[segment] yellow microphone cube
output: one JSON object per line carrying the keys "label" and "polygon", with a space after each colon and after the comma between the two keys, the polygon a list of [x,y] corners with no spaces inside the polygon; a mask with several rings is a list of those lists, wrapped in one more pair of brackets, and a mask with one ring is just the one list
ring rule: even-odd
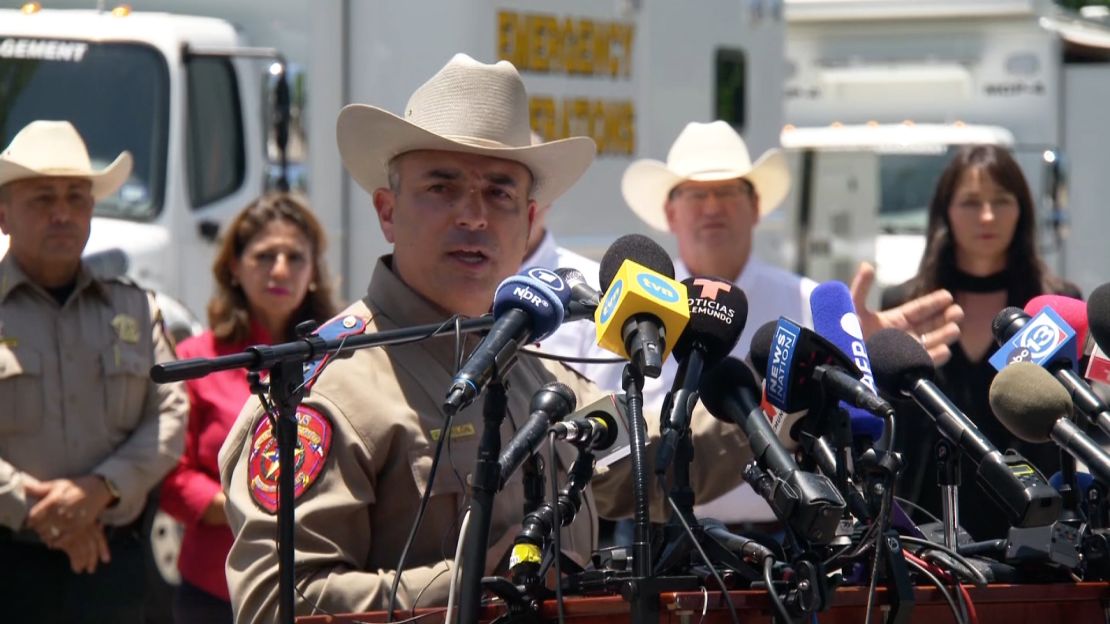
{"label": "yellow microphone cube", "polygon": [[618,270],[595,313],[597,340],[599,346],[626,359],[630,358],[622,338],[622,327],[629,318],[638,314],[651,314],[660,319],[665,329],[665,347],[661,358],[665,361],[690,319],[688,293],[685,285],[634,262],[626,259]]}

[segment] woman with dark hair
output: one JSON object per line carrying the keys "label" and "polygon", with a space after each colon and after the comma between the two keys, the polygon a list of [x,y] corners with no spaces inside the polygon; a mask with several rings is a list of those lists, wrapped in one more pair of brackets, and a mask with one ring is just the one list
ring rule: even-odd
{"label": "woman with dark hair", "polygon": [[[929,210],[925,251],[916,277],[883,293],[882,308],[889,308],[939,288],[949,289],[964,312],[959,341],[951,346],[951,359],[937,370],[937,384],[999,449],[1015,448],[1048,475],[1058,470],[1059,456],[1053,445],[1029,445],[1013,437],[998,421],[989,408],[988,391],[996,372],[987,360],[995,350],[991,327],[992,319],[1006,306],[1023,307],[1030,298],[1048,293],[1079,297],[1078,289],[1050,273],[1037,252],[1034,201],[1020,167],[1005,149],[993,146],[972,146],[961,149],[941,174]],[[909,412],[913,417],[900,419],[895,443],[905,462],[898,493],[939,515],[941,503],[933,455],[937,434],[930,418],[913,410]],[[960,523],[976,539],[1004,538],[1008,525],[1002,511],[978,488],[970,461],[964,461],[959,503]]]}
{"label": "woman with dark hair", "polygon": [[[326,243],[323,230],[306,203],[290,193],[265,194],[242,210],[228,227],[213,266],[217,289],[208,306],[209,331],[181,343],[176,350],[179,358],[212,357],[239,352],[251,345],[292,340],[295,326],[306,319],[321,323],[335,314],[331,284],[324,261]],[[245,369],[233,369],[186,382],[191,407],[184,454],[177,467],[165,478],[161,495],[162,507],[186,526],[178,564],[183,579],[173,602],[175,622],[233,622],[224,565],[233,540],[224,509],[225,498],[219,482],[218,451],[250,393]]]}

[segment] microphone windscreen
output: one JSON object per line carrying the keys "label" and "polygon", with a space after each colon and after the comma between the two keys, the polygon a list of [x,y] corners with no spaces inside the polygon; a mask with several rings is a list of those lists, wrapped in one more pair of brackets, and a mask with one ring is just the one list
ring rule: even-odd
{"label": "microphone windscreen", "polygon": [[1053,426],[1059,418],[1069,416],[1072,411],[1072,401],[1066,389],[1046,370],[1031,362],[1015,362],[1001,370],[992,382],[989,392],[989,403],[998,420],[1016,437],[1031,443],[1050,442]]}
{"label": "microphone windscreen", "polygon": [[1029,316],[1020,308],[1009,306],[1000,311],[994,318],[992,322],[991,328],[996,344],[1001,345],[1011,338],[1029,320]]}
{"label": "microphone windscreen", "polygon": [[748,308],[747,298],[741,289],[728,281],[716,278],[691,277],[681,281],[687,288],[690,310],[690,321],[674,346],[673,353],[679,362],[684,361],[696,343],[705,349],[706,365],[711,365],[728,355],[737,343],[746,323]]}
{"label": "microphone windscreen", "polygon": [[[556,331],[563,322],[566,303],[569,299],[569,288],[564,288],[558,292],[554,291],[546,284],[528,274],[518,274],[505,279],[498,287],[495,292],[492,310],[494,318],[499,318],[511,309],[519,309],[526,312],[531,323],[530,342],[542,340]],[[527,270],[534,273],[535,268]]]}
{"label": "microphone windscreen", "polygon": [[886,328],[874,333],[866,343],[871,359],[872,368],[878,387],[889,393],[906,393],[918,379],[934,380],[935,374],[934,364],[928,353],[919,341],[900,329]]}
{"label": "microphone windscreen", "polygon": [[[810,303],[815,332],[826,339],[855,363],[863,375],[861,381],[872,390],[876,390],[867,349],[864,343],[862,328],[848,286],[841,281],[827,281],[815,287],[810,297]],[[885,424],[881,419],[860,408],[845,405],[850,416],[853,436],[867,436],[877,440],[881,435]]]}
{"label": "microphone windscreen", "polygon": [[746,390],[751,392],[754,397],[759,396],[759,387],[750,368],[740,360],[732,357],[725,357],[714,366],[710,368],[703,374],[699,388],[700,399],[710,414],[719,419],[729,423],[734,422],[726,415],[725,402],[730,392],[737,390]]}
{"label": "microphone windscreen", "polygon": [[1089,330],[1094,339],[1103,352],[1110,353],[1110,282],[1096,288],[1089,296],[1086,306]]}
{"label": "microphone windscreen", "polygon": [[1050,307],[1054,311],[1076,332],[1076,339],[1080,349],[1087,342],[1088,324],[1087,303],[1074,298],[1058,295],[1039,295],[1029,300],[1024,307],[1024,311],[1033,318],[1046,307]]}
{"label": "microphone windscreen", "polygon": [[758,328],[754,334],[751,342],[750,351],[750,357],[756,370],[765,375],[770,356],[772,343],[777,327],[777,321],[768,321]]}
{"label": "microphone windscreen", "polygon": [[645,236],[637,234],[623,235],[613,243],[605,253],[600,264],[599,273],[600,284],[603,291],[608,291],[613,280],[625,260],[630,260],[644,267],[669,278],[673,279],[675,274],[673,263],[665,250],[651,239]]}

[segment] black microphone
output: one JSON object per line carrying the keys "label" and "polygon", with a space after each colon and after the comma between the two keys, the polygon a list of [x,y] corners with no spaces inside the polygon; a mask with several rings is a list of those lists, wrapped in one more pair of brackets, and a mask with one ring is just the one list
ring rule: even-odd
{"label": "black microphone", "polygon": [[448,392],[442,408],[450,415],[466,407],[476,399],[495,375],[504,376],[515,362],[519,349],[524,343],[538,341],[556,331],[564,319],[564,310],[571,292],[557,275],[545,269],[534,267],[506,279],[496,289],[493,306],[494,324],[456,375]]}
{"label": "black microphone", "polygon": [[563,440],[592,451],[599,451],[609,449],[616,441],[619,429],[616,421],[610,413],[602,410],[594,410],[582,417],[573,417],[562,420],[551,426],[550,431],[554,433],[557,440]]}
{"label": "black microphone", "polygon": [[503,448],[498,461],[500,477],[499,489],[504,486],[508,479],[528,456],[532,454],[543,439],[550,426],[575,410],[576,398],[572,390],[562,383],[552,382],[545,385],[533,394],[530,404],[530,413],[526,421]]}
{"label": "black microphone", "polygon": [[597,290],[592,287],[580,270],[572,268],[557,268],[554,272],[561,277],[570,289],[570,299],[566,306],[564,323],[585,319],[592,319],[599,304],[601,295]]}
{"label": "black microphone", "polygon": [[746,364],[734,358],[727,357],[704,374],[700,386],[701,400],[711,415],[723,421],[738,424],[748,440],[757,466],[768,474],[768,478],[752,483],[753,488],[765,498],[778,518],[810,543],[828,544],[834,537],[846,503],[836,488],[826,476],[802,471],[792,457],[778,440],[759,404],[758,387],[753,374]]}
{"label": "black microphone", "polygon": [[674,346],[673,353],[679,365],[671,390],[664,403],[663,435],[656,458],[655,473],[665,474],[670,465],[680,437],[687,433],[703,370],[714,365],[730,353],[737,343],[746,323],[748,304],[742,289],[725,280],[709,277],[689,277],[682,282],[687,288],[690,311],[690,321]]}
{"label": "black microphone", "polygon": [[1073,406],[1067,391],[1044,369],[1030,362],[1017,362],[1006,367],[996,376],[990,388],[989,399],[991,407],[1000,422],[1017,437],[1031,443],[1055,442],[1058,446],[1086,465],[1103,482],[1110,483],[1110,455],[1069,419]]}
{"label": "black microphone", "polygon": [[1105,353],[1110,354],[1110,282],[1099,286],[1091,293],[1087,301],[1087,309],[1088,331],[1101,350]]}
{"label": "black microphone", "polygon": [[1029,462],[1016,453],[1004,455],[990,442],[974,424],[934,383],[935,367],[926,350],[917,340],[901,330],[889,328],[875,333],[868,341],[867,347],[876,381],[885,391],[910,396],[935,423],[941,435],[966,455],[977,467],[976,481],[1004,511],[1011,526],[1022,527],[1049,525],[1056,520],[1062,505],[1061,497]]}
{"label": "black microphone", "polygon": [[[1068,392],[1074,404],[1085,417],[1094,422],[1106,433],[1110,435],[1110,409],[1106,404],[1093,390],[1088,383],[1071,368],[1073,361],[1065,354],[1059,354],[1043,365]],[[992,332],[998,345],[1004,345],[1027,325],[1032,318],[1027,311],[1015,307],[1006,307],[992,320]]]}

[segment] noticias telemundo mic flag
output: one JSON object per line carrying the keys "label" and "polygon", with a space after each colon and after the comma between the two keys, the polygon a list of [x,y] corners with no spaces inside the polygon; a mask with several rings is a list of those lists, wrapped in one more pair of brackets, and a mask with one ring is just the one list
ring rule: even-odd
{"label": "noticias telemundo mic flag", "polygon": [[1058,357],[1068,357],[1074,368],[1078,366],[1076,333],[1058,314],[1049,307],[1045,307],[991,356],[989,362],[999,371],[1010,364],[1022,361],[1028,361],[1043,367]]}
{"label": "noticias telemundo mic flag", "polygon": [[690,315],[687,289],[682,283],[666,277],[631,260],[625,260],[612,280],[595,313],[597,342],[600,347],[625,358],[629,358],[622,335],[622,328],[629,318],[637,314],[652,314],[661,320],[666,333],[665,345],[662,360],[666,359],[689,321]]}

